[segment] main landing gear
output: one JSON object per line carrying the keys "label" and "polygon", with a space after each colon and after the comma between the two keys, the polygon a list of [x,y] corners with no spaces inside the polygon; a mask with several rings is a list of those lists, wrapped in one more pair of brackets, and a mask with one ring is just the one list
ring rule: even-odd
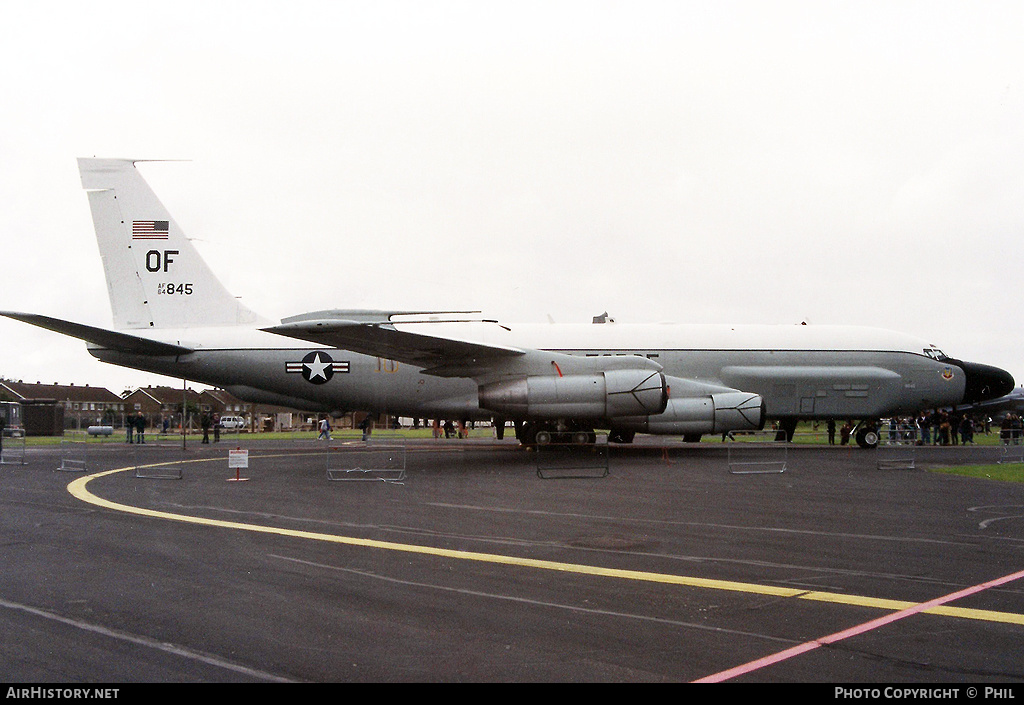
{"label": "main landing gear", "polygon": [[579,423],[559,422],[515,422],[516,439],[522,444],[528,446],[556,444],[565,445],[593,445],[596,441],[596,433],[594,428]]}

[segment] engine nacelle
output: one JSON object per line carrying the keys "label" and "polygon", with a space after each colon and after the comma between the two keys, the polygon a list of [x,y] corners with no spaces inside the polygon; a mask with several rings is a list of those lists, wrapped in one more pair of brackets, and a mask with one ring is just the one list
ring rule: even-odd
{"label": "engine nacelle", "polygon": [[701,434],[715,434],[736,431],[763,429],[765,421],[765,406],[763,398],[753,393],[733,391],[714,393],[704,396],[675,397],[668,400],[667,408],[662,414],[620,419],[615,419],[614,429],[666,435]]}
{"label": "engine nacelle", "polygon": [[560,419],[601,419],[660,414],[664,411],[668,402],[668,390],[665,377],[662,373],[648,369],[627,369],[611,370],[590,374],[532,376],[495,382],[480,386],[478,395],[480,407],[509,418]]}

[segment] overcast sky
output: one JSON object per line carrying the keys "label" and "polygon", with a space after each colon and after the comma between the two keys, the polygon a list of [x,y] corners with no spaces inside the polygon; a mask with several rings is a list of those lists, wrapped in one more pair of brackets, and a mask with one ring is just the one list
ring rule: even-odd
{"label": "overcast sky", "polygon": [[[1024,383],[1021,286],[1024,211],[1024,2],[785,1],[419,2],[19,2],[0,0],[0,257],[0,307],[110,326],[110,309],[88,208],[74,159],[85,156],[191,160],[140,166],[141,171],[232,292],[270,319],[326,308],[473,308],[508,322],[586,322],[606,309],[621,322],[840,323],[882,326],[924,337],[956,357],[1005,367]],[[172,381],[96,362],[79,342],[6,319],[0,321],[0,377],[123,388]]]}

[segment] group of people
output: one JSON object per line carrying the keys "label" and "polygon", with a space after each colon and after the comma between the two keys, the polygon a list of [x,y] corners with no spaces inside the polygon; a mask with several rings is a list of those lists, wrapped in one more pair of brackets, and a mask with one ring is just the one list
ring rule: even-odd
{"label": "group of people", "polygon": [[[931,412],[922,412],[912,417],[894,417],[889,419],[887,431],[891,441],[913,442],[919,445],[966,445],[974,443],[974,435],[979,430],[986,434],[991,432],[991,418],[986,415],[980,420],[968,414],[962,414],[955,411],[936,410]],[[1001,423],[1000,436],[1004,444],[1020,444],[1024,438],[1024,429],[1020,416],[1010,412]],[[847,421],[840,429],[840,445],[849,444],[855,426],[852,421]],[[836,426],[834,419],[827,422],[829,445],[835,445]]]}
{"label": "group of people", "polygon": [[443,421],[435,419],[432,423],[433,436],[435,439],[443,437],[447,439],[454,438],[468,438],[469,432],[466,423],[462,421],[456,423],[449,419]]}
{"label": "group of people", "polygon": [[[432,421],[433,438],[468,438],[471,425],[464,421],[454,422],[450,420],[440,420],[436,419]],[[362,431],[362,440],[369,440],[373,429],[373,418],[372,414],[368,414],[355,426]],[[318,422],[318,440],[332,440],[331,432],[332,428],[328,417],[325,417]],[[419,428],[419,419],[415,419],[413,428]]]}
{"label": "group of people", "polygon": [[[371,437],[373,426],[373,418],[371,414],[367,414],[359,423],[357,427],[362,431],[362,440],[367,441]],[[319,433],[317,440],[333,440],[331,433],[331,426],[329,418],[325,416],[318,424]]]}
{"label": "group of people", "polygon": [[214,442],[219,442],[220,438],[220,417],[219,413],[215,412],[212,414],[202,413],[200,420],[200,424],[203,432],[202,443],[210,443],[209,434],[211,425],[214,431]]}
{"label": "group of people", "polygon": [[[922,412],[915,417],[890,419],[889,432],[891,440],[912,440],[921,445],[962,445],[973,444],[976,427],[975,419],[969,415],[941,410],[930,412]],[[988,416],[984,418],[983,432],[988,433],[990,429]],[[904,438],[908,434],[912,434],[910,438]]]}
{"label": "group of people", "polygon": [[1001,441],[1005,445],[1018,445],[1024,442],[1024,420],[1017,414],[1012,412],[1007,414],[1001,423],[1000,432]]}
{"label": "group of people", "polygon": [[[135,415],[129,415],[125,421],[126,443],[145,443],[146,418],[142,413]],[[218,442],[220,438],[220,415],[216,412],[211,414],[203,413],[200,419],[200,424],[203,434],[202,443],[210,443],[209,432],[212,427],[214,434],[214,442]],[[166,418],[163,423],[163,430],[165,434],[168,430],[169,422]]]}
{"label": "group of people", "polygon": [[130,444],[135,443],[145,444],[145,436],[146,420],[144,415],[140,413],[136,415],[130,415],[125,419],[126,438],[126,442]]}

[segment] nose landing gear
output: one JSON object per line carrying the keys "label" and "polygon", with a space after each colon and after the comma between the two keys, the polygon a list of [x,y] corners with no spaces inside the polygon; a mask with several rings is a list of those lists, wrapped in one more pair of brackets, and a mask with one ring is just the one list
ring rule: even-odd
{"label": "nose landing gear", "polygon": [[870,449],[877,447],[879,440],[879,434],[876,422],[862,422],[857,428],[854,435],[856,442],[861,448]]}

